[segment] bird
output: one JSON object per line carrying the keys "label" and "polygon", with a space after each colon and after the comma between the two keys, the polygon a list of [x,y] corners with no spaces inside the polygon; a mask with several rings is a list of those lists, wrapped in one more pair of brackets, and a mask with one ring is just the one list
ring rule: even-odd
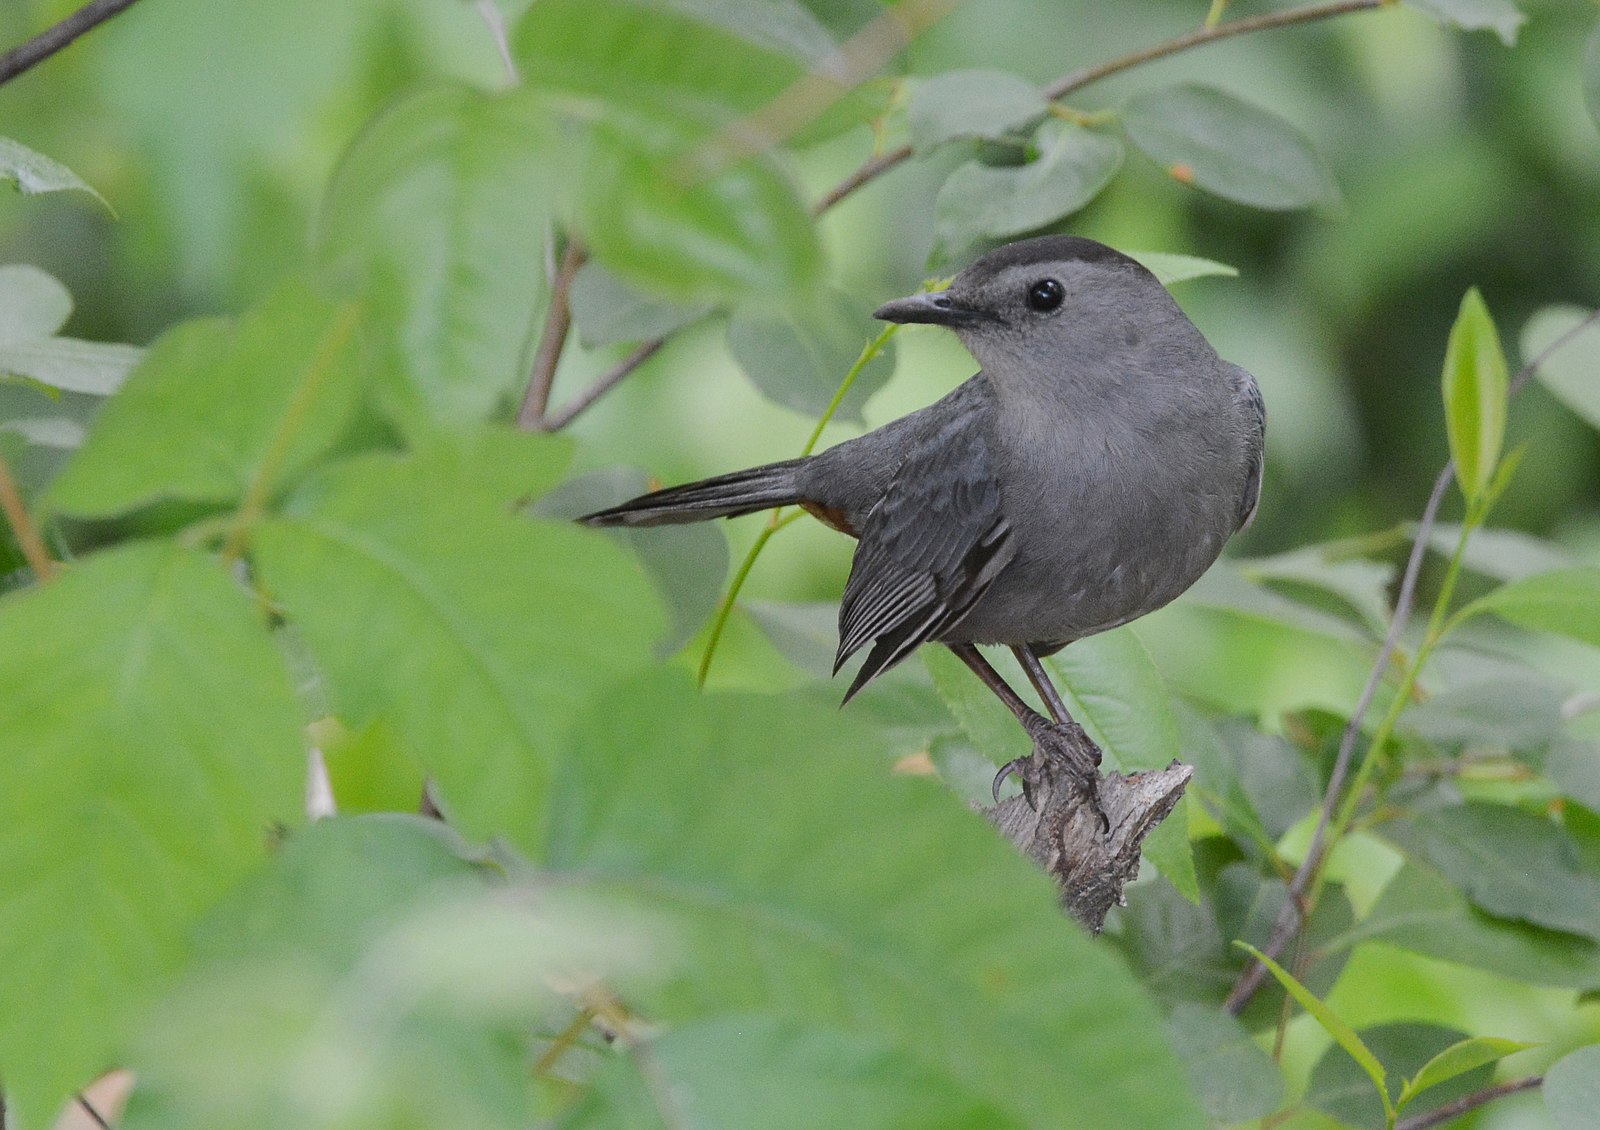
{"label": "bird", "polygon": [[[881,321],[942,326],[954,332],[978,364],[978,372],[935,403],[811,456],[779,461],[652,492],[578,519],[589,526],[643,527],[700,521],[795,505],[857,541],[839,612],[839,640],[834,672],[866,648],[844,702],[926,642],[947,645],[1033,735],[1048,724],[1077,727],[1040,661],[1074,641],[1124,625],[1167,604],[1192,585],[1257,511],[1263,475],[1266,410],[1257,382],[1245,369],[1221,358],[1156,277],[1135,259],[1087,237],[1048,234],[1003,245],[975,259],[943,289],[889,301],[873,313]],[[1027,704],[978,650],[978,645],[1009,646],[1051,717]],[[997,792],[1013,761],[994,778]]]}

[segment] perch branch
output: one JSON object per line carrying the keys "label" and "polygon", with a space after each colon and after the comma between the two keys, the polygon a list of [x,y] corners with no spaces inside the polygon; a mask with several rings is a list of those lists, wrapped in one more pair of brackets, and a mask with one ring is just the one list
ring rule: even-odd
{"label": "perch branch", "polygon": [[137,0],[93,0],[83,7],[35,36],[0,56],[0,84],[4,84],[63,49],[85,33],[131,6]]}

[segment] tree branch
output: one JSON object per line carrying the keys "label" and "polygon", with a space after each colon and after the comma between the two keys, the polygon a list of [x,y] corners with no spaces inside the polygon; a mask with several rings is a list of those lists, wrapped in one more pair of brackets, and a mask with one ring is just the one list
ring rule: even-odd
{"label": "tree branch", "polygon": [[[1111,75],[1221,39],[1249,33],[1316,21],[1384,6],[1393,0],[1334,0],[1207,27],[1097,65],[1072,72],[1042,88],[1045,96],[1053,101]],[[821,216],[853,193],[905,162],[914,154],[911,145],[904,145],[870,158],[821,197],[812,208],[813,217]],[[566,410],[545,421],[544,430],[559,430],[659,349],[665,339],[656,339],[644,345],[617,368],[599,379]]]}
{"label": "tree branch", "polygon": [[30,39],[0,56],[0,84],[6,83],[66,47],[79,37],[132,5],[137,0],[93,0],[82,8]]}
{"label": "tree branch", "polygon": [[[1306,856],[1289,884],[1287,897],[1262,952],[1275,960],[1300,929],[1308,913],[1302,906],[1303,897],[1320,873],[1330,847],[1326,841],[1327,829],[1337,808],[1362,725],[1395,650],[1399,635],[1410,617],[1421,567],[1442,500],[1453,478],[1456,468],[1452,460],[1439,472],[1418,527],[1385,638],[1343,734],[1323,802],[1318,823]],[[1508,397],[1520,392],[1551,356],[1583,332],[1600,322],[1599,308],[1570,329],[1561,334],[1522,367],[1509,385]],[[1228,995],[1224,1007],[1234,1015],[1239,1015],[1265,979],[1266,968],[1253,958]]]}
{"label": "tree branch", "polygon": [[569,425],[575,418],[652,357],[666,344],[666,337],[658,337],[643,343],[614,367],[596,380],[561,409],[545,417],[539,424],[539,429],[548,432],[558,431]]}
{"label": "tree branch", "polygon": [[587,258],[586,250],[575,240],[568,243],[551,285],[551,294],[545,324],[541,333],[526,392],[518,413],[517,425],[524,430],[552,430],[543,427],[555,374],[570,328],[571,321],[569,296],[573,279]]}
{"label": "tree branch", "polygon": [[1396,1130],[1425,1130],[1445,1123],[1464,1113],[1473,1110],[1499,1098],[1542,1086],[1543,1076],[1535,1075],[1494,1085],[1461,1097],[1432,1110],[1400,1121],[1396,1126]]}

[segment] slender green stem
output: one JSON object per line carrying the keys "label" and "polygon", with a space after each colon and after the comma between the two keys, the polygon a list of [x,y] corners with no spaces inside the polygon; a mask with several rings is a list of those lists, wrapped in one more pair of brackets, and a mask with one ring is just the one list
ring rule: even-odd
{"label": "slender green stem", "polygon": [[[757,559],[767,543],[776,532],[803,516],[804,510],[785,514],[781,508],[773,511],[771,518],[751,547],[736,573],[716,613],[697,671],[697,684],[704,688],[712,660],[738,596]],[[844,377],[801,451],[801,457],[813,454],[823,432],[866,365],[879,355],[900,327],[896,324],[889,324],[866,346]]]}

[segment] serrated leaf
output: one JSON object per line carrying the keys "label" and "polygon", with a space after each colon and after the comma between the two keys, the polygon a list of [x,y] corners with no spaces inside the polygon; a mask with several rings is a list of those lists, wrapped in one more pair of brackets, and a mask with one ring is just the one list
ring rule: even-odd
{"label": "serrated leaf", "polygon": [[346,152],[327,192],[316,240],[316,258],[328,273],[356,290],[369,308],[386,363],[380,366],[389,408],[404,421],[417,416],[456,424],[484,419],[526,383],[531,344],[547,298],[544,259],[554,195],[555,120],[540,100],[524,90],[498,96],[458,87],[435,87],[402,98],[368,126]]}
{"label": "serrated leaf", "polygon": [[505,430],[462,434],[406,456],[370,455],[331,467],[288,501],[283,516],[259,527],[253,544],[262,582],[297,629],[322,675],[327,699],[345,724],[360,728],[381,717],[437,782],[454,824],[470,836],[501,835],[521,845],[537,842],[546,812],[547,786],[556,744],[595,689],[647,664],[661,621],[648,583],[623,551],[603,537],[562,522],[537,521],[512,514],[513,505],[549,487],[566,461],[566,445]]}
{"label": "serrated leaf", "polygon": [[25,146],[11,138],[0,137],[0,180],[9,180],[15,183],[20,193],[29,195],[68,190],[86,192],[115,214],[108,201],[67,167],[52,159]]}
{"label": "serrated leaf", "polygon": [[8,1112],[25,1125],[45,1126],[67,1095],[104,1070],[126,1039],[133,1019],[182,961],[185,935],[204,912],[265,855],[270,824],[295,819],[306,753],[288,677],[251,600],[213,560],[176,546],[144,543],[91,556],[67,569],[53,582],[0,600],[0,731],[6,735],[6,756],[0,758],[0,911],[9,927],[0,933],[0,1071],[4,1071]]}
{"label": "serrated leaf", "polygon": [[[790,1022],[836,1027],[864,1039],[915,1049],[918,1062],[1021,1125],[1057,1128],[1066,1108],[1083,1124],[1113,1130],[1196,1128],[1205,1125],[1148,1001],[1119,961],[1078,931],[1063,929],[1050,882],[937,786],[883,773],[883,749],[872,731],[830,705],[787,698],[696,693],[682,675],[664,673],[617,688],[573,735],[554,799],[546,865],[563,885],[582,882],[670,923],[683,956],[664,985],[628,994],[629,1004],[668,1028],[757,1010]],[[1052,1070],[1040,1071],[1028,1049],[1053,1048]]]}
{"label": "serrated leaf", "polygon": [[[1167,768],[1181,753],[1178,725],[1170,704],[1170,692],[1147,650],[1130,628],[1121,628],[1076,641],[1045,662],[1058,677],[1058,688],[1073,719],[1080,723],[1110,761],[1124,773]],[[1142,853],[1186,897],[1196,902],[1200,895],[1187,833],[1187,811],[1181,806],[1146,839]]]}
{"label": "serrated leaf", "polygon": [[1212,260],[1186,254],[1146,251],[1124,251],[1128,256],[1139,262],[1152,272],[1164,286],[1170,287],[1182,282],[1204,277],[1236,277],[1240,274],[1238,268]]}
{"label": "serrated leaf", "polygon": [[1540,309],[1526,323],[1520,336],[1520,351],[1525,363],[1542,356],[1564,336],[1574,334],[1546,356],[1534,376],[1554,396],[1593,427],[1600,428],[1600,382],[1595,379],[1600,369],[1600,322],[1593,321],[1581,331],[1578,327],[1591,318],[1594,312],[1577,306],[1557,305]]}
{"label": "serrated leaf", "polygon": [[1266,209],[1296,209],[1336,200],[1337,190],[1322,160],[1304,134],[1283,119],[1213,87],[1187,83],[1138,95],[1123,105],[1119,115],[1131,141],[1177,179],[1234,201]]}
{"label": "serrated leaf", "polygon": [[1600,1110],[1600,1044],[1592,1044],[1573,1051],[1550,1067],[1546,1073],[1542,1090],[1545,1107],[1558,1130],[1592,1130],[1596,1110]]}
{"label": "serrated leaf", "polygon": [[[769,306],[745,306],[735,310],[728,325],[728,347],[743,371],[767,399],[814,418],[825,413],[842,381],[876,332],[863,306],[842,293],[829,290],[813,301],[773,311]],[[862,407],[894,372],[894,346],[891,340],[863,367],[835,413],[836,420],[860,422]]]}
{"label": "serrated leaf", "polygon": [[1505,805],[1473,802],[1419,814],[1388,829],[1388,837],[1437,868],[1459,887],[1473,903],[1489,913],[1579,935],[1600,942],[1600,880],[1580,868],[1572,840],[1553,822]]}
{"label": "serrated leaf", "polygon": [[1047,123],[1038,136],[1039,157],[1019,166],[990,166],[974,160],[957,167],[940,189],[935,205],[941,242],[948,247],[958,247],[975,240],[1009,238],[1044,227],[1083,207],[1107,185],[1121,164],[1124,150],[1116,138],[1073,124]]}
{"label": "serrated leaf", "polygon": [[1470,503],[1483,498],[1495,474],[1504,438],[1508,396],[1507,365],[1493,321],[1477,289],[1471,287],[1463,299],[1447,345],[1442,382],[1447,432],[1460,488]]}
{"label": "serrated leaf", "polygon": [[1249,953],[1264,965],[1277,981],[1360,1066],[1374,1086],[1381,1100],[1386,1114],[1392,1119],[1393,1109],[1387,1090],[1385,1069],[1353,1029],[1286,970],[1253,946],[1239,940],[1235,945]]}
{"label": "serrated leaf", "polygon": [[635,1057],[612,1059],[597,1076],[592,1090],[561,1125],[563,1129],[670,1130],[672,1125],[657,1100],[663,1086],[678,1094],[691,1095],[696,1125],[711,1130],[731,1130],[759,1126],[764,1130],[810,1130],[816,1126],[915,1127],[919,1130],[957,1130],[974,1127],[1014,1130],[1026,1124],[969,1091],[947,1073],[929,1067],[904,1047],[832,1026],[754,1013],[716,1018],[678,1027],[651,1041],[651,1064],[648,1077]]}
{"label": "serrated leaf", "polygon": [[0,373],[23,377],[66,391],[106,396],[118,388],[143,352],[131,346],[94,342],[56,336],[72,311],[72,299],[64,286],[51,275],[35,267],[19,264],[0,266]]}
{"label": "serrated leaf", "polygon": [[1497,1037],[1474,1037],[1462,1040],[1437,1054],[1424,1065],[1414,1078],[1407,1081],[1396,1101],[1396,1110],[1402,1109],[1420,1093],[1514,1053],[1539,1045]]}
{"label": "serrated leaf", "polygon": [[589,261],[576,273],[569,296],[573,323],[584,345],[591,348],[622,343],[638,342],[668,335],[705,315],[711,308],[706,306],[687,306],[647,296],[629,286],[600,264]]}
{"label": "serrated leaf", "polygon": [[215,503],[236,503],[258,484],[268,496],[303,472],[343,435],[355,409],[363,375],[356,306],[332,303],[296,279],[281,284],[234,325],[214,318],[181,324],[158,340],[122,389],[99,413],[86,441],[50,489],[51,504],[74,515],[107,516],[165,499]]}
{"label": "serrated leaf", "polygon": [[1528,18],[1509,0],[1403,0],[1411,6],[1426,12],[1443,24],[1465,31],[1492,30],[1507,48],[1515,46],[1520,25]]}
{"label": "serrated leaf", "polygon": [[1248,1031],[1237,1019],[1217,1008],[1191,1003],[1179,1003],[1167,1023],[1167,1031],[1177,1053],[1184,1060],[1190,1082],[1214,1123],[1230,1125],[1267,1117],[1280,1107],[1286,1086],[1281,1070],[1256,1044]]}
{"label": "serrated leaf", "polygon": [[1049,106],[1036,85],[1013,73],[993,70],[974,69],[945,72],[918,83],[912,94],[906,115],[913,146],[921,152],[956,139],[1000,139],[1030,125],[1045,114]]}
{"label": "serrated leaf", "polygon": [[1578,567],[1535,574],[1503,585],[1468,605],[1457,616],[1461,620],[1489,611],[1517,625],[1537,631],[1548,631],[1600,647],[1600,569]]}

